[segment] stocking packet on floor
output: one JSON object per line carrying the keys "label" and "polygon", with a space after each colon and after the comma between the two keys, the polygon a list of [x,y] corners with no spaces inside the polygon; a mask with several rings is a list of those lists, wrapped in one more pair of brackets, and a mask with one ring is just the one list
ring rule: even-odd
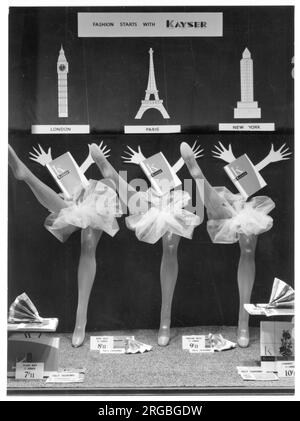
{"label": "stocking packet on floor", "polygon": [[77,367],[79,368],[71,367],[64,367],[59,369],[57,372],[51,373],[47,380],[46,379],[46,383],[80,383],[84,382],[85,377],[86,369],[85,367]]}
{"label": "stocking packet on floor", "polygon": [[142,353],[147,352],[152,350],[152,346],[148,345],[134,339],[128,339],[125,344],[125,353],[127,354],[131,354]]}
{"label": "stocking packet on floor", "polygon": [[102,354],[128,354],[143,353],[151,350],[152,346],[143,343],[135,340],[134,336],[99,336],[95,337],[90,337],[90,350],[98,350]]}
{"label": "stocking packet on floor", "polygon": [[247,367],[237,366],[238,373],[242,378],[243,380],[250,381],[277,381],[278,377],[274,372],[261,369],[261,367]]}
{"label": "stocking packet on floor", "polygon": [[226,339],[220,334],[211,334],[211,332],[208,336],[208,338],[210,341],[214,349],[214,351],[222,351],[234,348],[236,347],[236,343],[230,341]]}
{"label": "stocking packet on floor", "polygon": [[182,336],[182,350],[189,350],[190,353],[202,353],[209,352],[222,351],[235,348],[237,344],[226,339],[220,334],[214,334],[210,333],[207,335],[198,335]]}

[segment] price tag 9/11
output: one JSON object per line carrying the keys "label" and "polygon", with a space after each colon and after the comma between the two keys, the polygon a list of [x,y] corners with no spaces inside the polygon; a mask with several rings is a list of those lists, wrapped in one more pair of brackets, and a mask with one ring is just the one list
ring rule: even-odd
{"label": "price tag 9/11", "polygon": [[191,335],[189,336],[182,336],[182,348],[183,350],[187,350],[191,353],[205,353],[209,352],[210,353],[214,352],[214,349],[207,336],[203,335]]}

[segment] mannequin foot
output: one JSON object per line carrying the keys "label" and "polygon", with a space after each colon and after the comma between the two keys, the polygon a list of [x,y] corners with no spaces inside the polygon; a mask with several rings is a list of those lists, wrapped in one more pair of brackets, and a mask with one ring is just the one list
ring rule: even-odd
{"label": "mannequin foot", "polygon": [[181,155],[187,166],[190,173],[195,180],[204,180],[203,186],[198,188],[204,189],[206,196],[206,201],[205,205],[210,213],[210,219],[224,219],[232,217],[232,209],[227,200],[221,198],[219,194],[211,187],[205,178],[202,171],[197,162],[195,158],[194,153],[191,147],[186,143],[182,142],[180,146]]}
{"label": "mannequin foot", "polygon": [[238,328],[237,337],[237,341],[239,346],[243,348],[245,348],[249,346],[249,329],[248,327],[246,328]]}
{"label": "mannequin foot", "polygon": [[81,346],[83,344],[85,337],[85,323],[84,325],[78,326],[75,327],[72,338],[72,346],[76,348]]}
{"label": "mannequin foot", "polygon": [[194,156],[194,153],[192,149],[187,143],[183,142],[182,142],[180,146],[181,155],[190,171],[191,175],[195,178],[200,179],[204,178],[203,174]]}
{"label": "mannequin foot", "polygon": [[167,346],[170,340],[170,327],[168,326],[161,326],[158,333],[158,345],[161,346]]}
{"label": "mannequin foot", "polygon": [[24,180],[26,177],[28,170],[26,167],[18,157],[13,149],[9,144],[8,146],[8,163],[11,168],[16,179],[20,180]]}
{"label": "mannequin foot", "polygon": [[90,148],[90,152],[93,159],[99,168],[104,178],[113,178],[113,171],[111,166],[103,153],[95,143],[94,143],[88,148]]}

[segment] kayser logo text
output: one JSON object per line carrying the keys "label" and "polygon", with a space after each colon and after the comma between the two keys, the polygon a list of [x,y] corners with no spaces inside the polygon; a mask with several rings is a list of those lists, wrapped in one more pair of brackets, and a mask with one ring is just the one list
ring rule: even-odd
{"label": "kayser logo text", "polygon": [[183,21],[171,20],[167,20],[166,23],[166,27],[171,29],[176,28],[180,28],[184,29],[189,28],[206,28],[207,26],[207,22],[205,21]]}

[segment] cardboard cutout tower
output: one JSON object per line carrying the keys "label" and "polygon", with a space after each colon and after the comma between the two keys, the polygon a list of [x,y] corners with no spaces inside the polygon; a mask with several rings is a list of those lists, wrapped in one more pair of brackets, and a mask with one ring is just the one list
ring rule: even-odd
{"label": "cardboard cutout tower", "polygon": [[[141,105],[134,119],[141,119],[144,113],[149,109],[153,108],[158,110],[162,115],[164,119],[169,119],[170,117],[168,113],[163,104],[163,100],[159,99],[157,86],[156,85],[155,73],[154,71],[153,52],[154,52],[152,48],[150,48],[149,53],[149,70],[148,83],[145,96],[145,99],[141,101]],[[151,99],[151,95],[153,95],[155,99]]]}
{"label": "cardboard cutout tower", "polygon": [[253,62],[250,51],[245,47],[240,64],[240,73],[241,95],[241,101],[238,102],[236,107],[234,111],[234,119],[247,118],[254,118],[256,119],[261,118],[261,110],[258,106],[258,103],[254,99],[254,91],[253,84],[254,86],[253,75]]}
{"label": "cardboard cutout tower", "polygon": [[[90,133],[90,128],[89,124],[72,124],[72,120],[78,121],[78,117],[74,113],[70,115],[69,111],[68,88],[68,82],[69,64],[66,58],[62,44],[61,46],[57,61],[56,71],[57,73],[57,108],[53,109],[52,104],[46,115],[46,121],[42,121],[41,124],[32,124],[31,129],[31,134],[73,134]],[[55,86],[53,85],[53,90]]]}
{"label": "cardboard cutout tower", "polygon": [[66,59],[64,51],[62,45],[61,47],[57,63],[58,85],[58,116],[61,118],[67,118],[68,116],[68,63]]}

